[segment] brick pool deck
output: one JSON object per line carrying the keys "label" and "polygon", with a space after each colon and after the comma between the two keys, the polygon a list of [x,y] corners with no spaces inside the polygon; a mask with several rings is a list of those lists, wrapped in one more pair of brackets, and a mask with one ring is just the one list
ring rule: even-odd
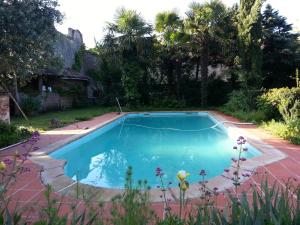
{"label": "brick pool deck", "polygon": [[[283,186],[288,179],[297,184],[300,179],[300,147],[292,144],[282,139],[273,136],[254,125],[236,125],[249,134],[257,137],[265,143],[274,147],[287,156],[284,159],[256,168],[256,175],[253,175],[240,186],[240,191],[246,191],[249,196],[251,196],[250,187],[255,184],[259,189],[262,177],[267,177],[270,185],[276,183]],[[8,188],[7,196],[11,198],[10,205],[11,209],[16,206],[20,209],[27,209],[27,220],[34,220],[38,216],[35,209],[47,204],[44,195],[46,188],[41,179],[41,173],[44,169],[39,165],[30,160],[26,160],[25,166],[30,168],[30,171],[19,176],[14,184]],[[42,133],[37,146],[41,149],[59,142],[63,142],[71,138],[75,135],[87,133],[96,125],[102,124],[117,117],[118,113],[110,113],[94,118],[92,120],[75,123],[67,126]],[[62,216],[70,211],[70,206],[75,203],[78,209],[84,208],[84,202],[60,193],[53,193],[53,197],[59,198],[58,204],[61,204],[60,212]],[[20,145],[0,152],[0,158],[4,158],[13,155],[17,149],[20,151]],[[159,202],[155,202],[151,205],[160,217],[163,213],[163,203]],[[220,116],[229,121],[236,122],[240,122],[236,118],[214,111],[212,113]],[[223,206],[226,201],[226,195],[221,193],[218,197],[218,205]],[[178,204],[174,202],[170,204],[174,210],[178,210]],[[106,207],[110,209],[110,203],[106,203]],[[235,191],[233,189],[229,191]]]}

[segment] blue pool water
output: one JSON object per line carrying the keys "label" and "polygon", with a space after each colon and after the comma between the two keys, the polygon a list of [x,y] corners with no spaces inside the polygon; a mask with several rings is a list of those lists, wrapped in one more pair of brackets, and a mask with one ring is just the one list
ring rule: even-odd
{"label": "blue pool water", "polygon": [[[124,185],[126,171],[129,165],[133,167],[133,177],[135,181],[147,179],[148,183],[151,187],[155,187],[159,182],[155,174],[155,170],[158,166],[164,170],[166,182],[172,181],[174,186],[177,184],[176,177],[176,173],[180,170],[186,170],[191,174],[188,179],[190,183],[194,183],[198,182],[200,178],[198,174],[201,169],[205,169],[207,173],[207,178],[212,178],[222,173],[224,169],[230,166],[232,157],[237,157],[237,151],[232,148],[235,144],[235,140],[230,138],[225,128],[221,125],[210,128],[218,122],[207,113],[197,113],[161,113],[139,114],[129,114],[61,148],[50,154],[52,158],[66,160],[65,174],[75,180],[88,184],[100,187],[117,188],[122,188]],[[258,155],[261,153],[252,146],[247,146],[250,151],[243,153],[245,158],[250,158]]]}

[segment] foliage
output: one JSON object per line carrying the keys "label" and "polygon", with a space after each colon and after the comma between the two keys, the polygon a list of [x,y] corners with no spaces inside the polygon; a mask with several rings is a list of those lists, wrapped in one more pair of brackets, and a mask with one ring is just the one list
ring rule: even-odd
{"label": "foliage", "polygon": [[263,39],[262,43],[263,49],[263,62],[262,66],[264,77],[264,87],[268,88],[290,86],[295,82],[289,77],[294,74],[297,66],[297,58],[300,58],[296,51],[298,46],[297,39],[300,34],[293,32],[292,25],[287,23],[286,18],[280,15],[278,11],[273,9],[269,3],[265,9],[262,16],[262,29]]}
{"label": "foliage", "polygon": [[260,102],[260,104],[264,106],[265,108],[269,108],[273,107],[273,110],[278,110],[286,124],[289,125],[294,126],[292,125],[297,125],[297,122],[300,118],[300,88],[278,88],[280,89],[273,88],[275,89],[271,89],[265,93],[259,98]]}
{"label": "foliage", "polygon": [[24,140],[30,136],[30,131],[25,128],[21,127],[19,127],[19,128],[13,125],[10,125],[0,122],[0,134],[1,132],[0,139],[0,148],[8,146]]}
{"label": "foliage", "polygon": [[138,184],[135,188],[132,178],[132,169],[133,168],[129,167],[126,174],[125,189],[124,194],[115,196],[112,200],[113,205],[111,213],[112,215],[112,224],[119,225],[124,225],[141,224],[139,225],[147,224],[151,224],[155,218],[153,210],[151,208],[149,200],[149,189],[150,189],[147,185],[147,181],[138,181]]}
{"label": "foliage", "polygon": [[232,112],[241,111],[247,112],[252,111],[257,109],[257,103],[256,99],[257,97],[260,93],[260,91],[252,90],[243,89],[239,90],[236,90],[232,92],[229,96],[229,100],[224,106],[227,110]]}
{"label": "foliage", "polygon": [[34,113],[38,112],[41,108],[41,102],[38,98],[30,97],[24,97],[21,99],[21,103],[20,106],[25,113],[29,116],[33,114]]}
{"label": "foliage", "polygon": [[225,81],[220,78],[216,78],[213,76],[211,76],[208,80],[208,92],[209,94],[207,99],[208,105],[213,106],[220,106],[225,104],[228,100],[228,98],[231,91],[232,93],[232,87],[230,83]]}
{"label": "foliage", "polygon": [[83,44],[78,51],[78,52],[75,53],[74,60],[75,61],[72,67],[75,71],[79,72],[81,71],[83,62],[85,49],[85,45]]}
{"label": "foliage", "polygon": [[[147,93],[148,67],[148,58],[151,51],[151,37],[152,27],[144,21],[144,20],[135,10],[127,10],[124,8],[120,8],[117,12],[114,23],[108,23],[106,28],[107,33],[102,43],[98,43],[98,49],[100,57],[103,59],[107,56],[109,57],[101,62],[106,70],[112,67],[117,67],[117,72],[121,71],[121,78],[115,77],[119,79],[117,81],[122,82],[124,88],[125,96],[124,96],[130,106],[130,104],[144,103],[140,100],[147,102],[147,98],[148,92]],[[115,75],[115,69],[112,69],[113,75]],[[140,80],[144,80],[141,86]],[[116,89],[116,93],[121,92]],[[141,98],[142,94],[144,98]]]}
{"label": "foliage", "polygon": [[46,67],[49,62],[53,59],[53,46],[57,33],[54,24],[59,23],[62,19],[62,15],[57,9],[58,4],[56,0],[39,0],[31,1],[8,0],[4,1],[0,1],[0,73],[0,82],[7,84],[10,80],[14,79],[22,82],[25,79],[37,73]]}
{"label": "foliage", "polygon": [[158,98],[154,100],[153,105],[154,107],[158,107],[175,108],[184,108],[185,106],[185,102],[183,101],[178,100],[175,98],[165,97],[163,98]]}
{"label": "foliage", "polygon": [[232,26],[232,21],[226,8],[224,4],[219,1],[215,0],[210,2],[206,2],[202,4],[196,3],[191,4],[190,9],[187,13],[187,18],[185,22],[186,28],[185,28],[190,36],[191,42],[191,47],[193,53],[200,57],[201,73],[201,105],[206,107],[208,94],[207,90],[208,68],[212,54],[212,49],[217,48],[224,48],[229,43],[225,41],[225,38],[231,29],[227,27]]}
{"label": "foliage", "polygon": [[242,121],[247,122],[251,122],[259,124],[263,122],[268,120],[268,115],[266,115],[264,111],[259,110],[247,111],[230,111],[225,107],[220,107],[219,110],[236,118],[237,118]]}
{"label": "foliage", "polygon": [[[279,122],[274,120],[270,120],[272,121],[264,122],[262,124],[262,128],[263,128],[273,134],[280,137],[290,141],[295,144],[300,145],[300,134],[299,130],[291,129],[291,127],[287,125],[287,124],[283,122]],[[298,120],[298,125],[300,122],[300,120]]]}
{"label": "foliage", "polygon": [[262,37],[261,18],[261,9],[263,0],[241,0],[240,3],[238,17],[238,29],[239,51],[239,55],[238,62],[241,67],[242,71],[241,72],[243,81],[246,88],[256,88],[261,86],[261,79],[262,81],[261,72],[262,61],[261,42]]}
{"label": "foliage", "polygon": [[126,63],[123,65],[122,76],[122,81],[125,92],[125,96],[124,96],[128,105],[133,106],[139,105],[137,104],[141,102],[141,96],[138,85],[141,78],[140,75],[142,72],[141,68],[136,63],[132,62],[130,63]]}

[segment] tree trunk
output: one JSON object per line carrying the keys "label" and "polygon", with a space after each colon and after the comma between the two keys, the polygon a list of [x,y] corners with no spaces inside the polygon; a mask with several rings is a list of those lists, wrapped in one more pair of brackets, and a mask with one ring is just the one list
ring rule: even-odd
{"label": "tree trunk", "polygon": [[175,92],[174,91],[174,83],[173,68],[173,64],[171,60],[170,59],[167,63],[167,68],[166,73],[167,71],[167,76],[168,88],[169,96],[173,96]]}
{"label": "tree trunk", "polygon": [[203,107],[207,106],[207,96],[208,98],[207,88],[208,70],[208,56],[209,58],[208,52],[208,48],[204,46],[201,53],[201,106]]}
{"label": "tree trunk", "polygon": [[177,99],[180,99],[181,97],[181,71],[182,63],[180,59],[177,59],[176,62],[176,81],[177,79],[176,87],[176,91]]}
{"label": "tree trunk", "polygon": [[20,97],[18,87],[18,80],[16,74],[14,77],[14,84],[15,94],[15,98],[18,103],[20,103]]}
{"label": "tree trunk", "polygon": [[196,72],[195,81],[198,81],[199,75],[200,61],[200,57],[197,57],[196,62]]}

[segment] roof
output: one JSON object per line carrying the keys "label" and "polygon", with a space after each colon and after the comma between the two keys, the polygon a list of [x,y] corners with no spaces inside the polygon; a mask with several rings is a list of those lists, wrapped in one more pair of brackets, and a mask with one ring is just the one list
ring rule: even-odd
{"label": "roof", "polygon": [[61,74],[48,71],[44,73],[44,76],[51,77],[59,78],[65,80],[76,80],[89,81],[90,79],[89,77],[85,75],[80,73],[75,70],[68,68],[63,70]]}

